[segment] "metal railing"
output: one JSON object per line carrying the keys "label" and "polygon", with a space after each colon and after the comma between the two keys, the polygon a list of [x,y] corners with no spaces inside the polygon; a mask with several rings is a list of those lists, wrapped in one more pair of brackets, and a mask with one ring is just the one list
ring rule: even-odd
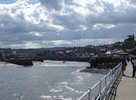
{"label": "metal railing", "polygon": [[111,70],[109,70],[111,71],[107,74],[99,81],[92,87],[87,90],[80,98],[77,99],[79,100],[107,100],[108,95],[112,89],[113,86],[115,82],[120,76],[122,72],[122,63],[119,63],[118,65]]}

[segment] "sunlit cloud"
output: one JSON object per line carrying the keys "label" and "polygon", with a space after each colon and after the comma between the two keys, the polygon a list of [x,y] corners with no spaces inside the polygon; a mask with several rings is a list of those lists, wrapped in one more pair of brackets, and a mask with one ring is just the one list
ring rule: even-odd
{"label": "sunlit cloud", "polygon": [[94,26],[93,24],[93,29],[95,30],[104,29],[102,28],[106,29],[110,29],[115,27],[115,25],[113,24],[95,24]]}

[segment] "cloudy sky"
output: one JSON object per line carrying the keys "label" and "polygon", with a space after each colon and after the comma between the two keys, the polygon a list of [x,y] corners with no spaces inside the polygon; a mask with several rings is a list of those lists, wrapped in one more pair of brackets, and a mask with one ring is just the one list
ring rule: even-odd
{"label": "cloudy sky", "polygon": [[0,0],[0,48],[6,47],[17,48],[41,48],[45,47],[68,46],[82,46],[90,44],[96,45],[101,44],[106,44],[121,40],[125,38],[129,34],[133,34],[136,30],[136,0]]}

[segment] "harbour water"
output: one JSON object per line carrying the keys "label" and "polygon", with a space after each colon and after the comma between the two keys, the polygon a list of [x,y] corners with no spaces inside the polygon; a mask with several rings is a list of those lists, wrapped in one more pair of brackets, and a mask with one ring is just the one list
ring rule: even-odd
{"label": "harbour water", "polygon": [[99,74],[95,74],[80,72],[80,69],[82,69],[89,65],[88,63],[80,62],[71,62],[53,61],[46,61],[42,62],[34,62],[34,65],[31,67],[23,67],[16,65],[4,63],[0,64],[0,100],[75,100],[82,95],[85,91],[99,80],[103,75]]}

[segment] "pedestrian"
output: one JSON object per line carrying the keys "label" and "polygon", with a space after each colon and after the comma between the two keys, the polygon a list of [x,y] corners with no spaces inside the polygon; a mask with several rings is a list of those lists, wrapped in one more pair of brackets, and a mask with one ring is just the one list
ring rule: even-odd
{"label": "pedestrian", "polygon": [[126,59],[123,55],[121,58],[122,64],[122,75],[124,75],[124,72],[126,69],[127,64]]}
{"label": "pedestrian", "polygon": [[126,58],[127,58],[127,62],[131,61],[130,60],[129,54]]}
{"label": "pedestrian", "polygon": [[131,60],[133,70],[132,77],[135,77],[136,69],[136,58],[133,57]]}

